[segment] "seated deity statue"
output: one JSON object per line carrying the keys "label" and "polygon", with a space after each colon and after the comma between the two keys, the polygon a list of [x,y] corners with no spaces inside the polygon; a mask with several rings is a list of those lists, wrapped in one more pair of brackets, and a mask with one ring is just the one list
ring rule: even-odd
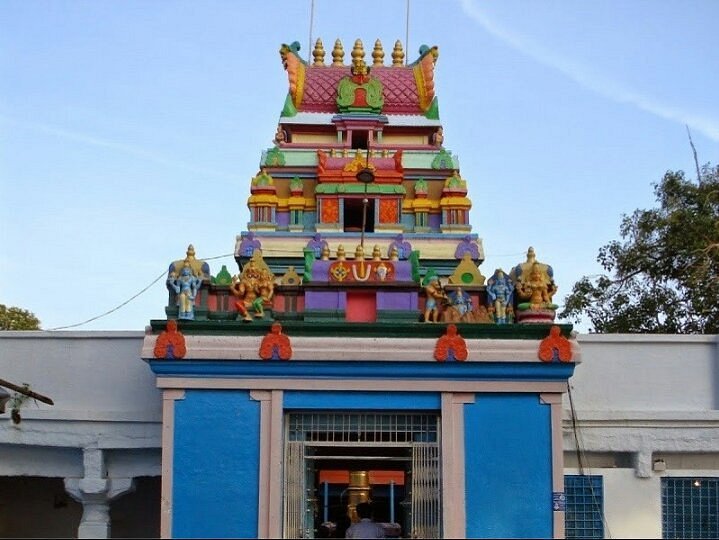
{"label": "seated deity statue", "polygon": [[274,293],[274,283],[273,276],[267,271],[257,267],[252,259],[240,275],[234,277],[230,289],[233,295],[239,299],[235,304],[244,321],[249,322],[253,320],[249,310],[253,310],[255,319],[264,317],[264,309],[265,305],[270,303]]}
{"label": "seated deity statue", "polygon": [[472,311],[473,307],[470,295],[460,287],[448,294],[449,306],[455,308],[459,313],[460,317],[464,316],[467,313]]}
{"label": "seated deity statue", "polygon": [[525,300],[518,305],[519,310],[557,309],[558,305],[552,303],[552,297],[556,293],[557,289],[556,285],[542,269],[538,263],[534,263],[528,276],[520,280],[516,285],[516,289],[520,299]]}

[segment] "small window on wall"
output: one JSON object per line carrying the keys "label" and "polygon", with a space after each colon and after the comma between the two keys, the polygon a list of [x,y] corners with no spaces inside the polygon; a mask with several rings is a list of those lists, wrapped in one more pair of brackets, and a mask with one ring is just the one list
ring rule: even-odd
{"label": "small window on wall", "polygon": [[667,539],[684,538],[706,539],[719,537],[719,477],[663,477],[661,481],[662,525],[662,537]]}
{"label": "small window on wall", "polygon": [[564,479],[565,483],[566,508],[565,515],[565,538],[604,538],[603,513],[603,477],[596,475],[565,475]]}
{"label": "small window on wall", "polygon": [[262,223],[269,223],[273,221],[272,216],[272,208],[268,207],[256,207],[254,211],[254,221]]}
{"label": "small window on wall", "polygon": [[415,215],[415,226],[418,227],[428,227],[428,214],[425,212],[417,212]]}
{"label": "small window on wall", "polygon": [[293,225],[301,225],[303,221],[303,211],[301,210],[291,210],[290,215],[290,223]]}
{"label": "small window on wall", "polygon": [[352,149],[368,149],[368,131],[352,131]]}

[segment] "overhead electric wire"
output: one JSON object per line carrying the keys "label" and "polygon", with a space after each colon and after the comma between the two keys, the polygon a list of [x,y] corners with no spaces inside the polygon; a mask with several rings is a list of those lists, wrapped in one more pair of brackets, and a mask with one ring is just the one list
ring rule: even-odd
{"label": "overhead electric wire", "polygon": [[[162,270],[164,271],[160,274],[150,283],[141,290],[117,306],[103,313],[78,323],[45,329],[48,332],[69,329],[78,327],[102,318],[112,313],[117,311],[148,290],[167,274],[167,270]],[[235,254],[231,253],[202,259],[206,261],[218,259],[234,255]]]}
{"label": "overhead electric wire", "polygon": [[567,380],[567,386],[573,435],[575,440],[575,448],[577,456],[579,474],[590,478],[588,484],[592,499],[592,503],[599,511],[604,528],[605,536],[610,539],[612,538],[605,516],[603,504],[599,504],[597,497],[591,482],[591,469],[588,475],[584,469],[583,458],[586,459],[586,454],[583,447],[584,445],[580,443],[580,431],[577,422],[576,411],[574,405],[571,386]]}
{"label": "overhead electric wire", "polygon": [[[117,311],[147,291],[167,274],[167,270],[165,270],[155,278],[146,286],[138,292],[117,306],[107,311],[78,323],[54,327],[42,330],[49,332],[76,328],[100,319]],[[271,253],[287,255],[291,250],[279,249],[261,249],[262,253],[273,254]],[[233,253],[220,255],[202,259],[206,261],[219,259],[235,255]],[[499,257],[518,256],[520,253],[514,254],[504,254],[494,255],[494,257]]]}

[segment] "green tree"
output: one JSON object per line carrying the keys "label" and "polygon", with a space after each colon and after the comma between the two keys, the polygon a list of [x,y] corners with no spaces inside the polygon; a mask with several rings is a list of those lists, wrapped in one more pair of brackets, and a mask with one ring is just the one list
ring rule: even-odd
{"label": "green tree", "polygon": [[0,331],[9,330],[36,330],[40,329],[40,321],[36,318],[34,314],[29,311],[16,307],[8,307],[4,304],[0,304]]}
{"label": "green tree", "polygon": [[621,240],[613,241],[600,248],[597,259],[607,274],[593,277],[584,277],[575,284],[570,295],[565,300],[565,308],[559,318],[581,321],[584,315],[592,323],[591,331],[603,333],[622,332],[667,333],[719,333],[719,167],[704,166],[697,181],[687,180],[682,171],[667,172],[662,180],[654,186],[658,207],[648,210],[637,210],[623,217],[620,227]]}

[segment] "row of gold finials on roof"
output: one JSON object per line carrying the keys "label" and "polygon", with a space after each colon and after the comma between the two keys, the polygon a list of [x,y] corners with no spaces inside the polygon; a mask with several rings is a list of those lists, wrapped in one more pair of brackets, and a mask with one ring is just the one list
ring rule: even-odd
{"label": "row of gold finials on roof", "polygon": [[[313,66],[325,66],[325,50],[321,39],[317,38],[312,54],[314,59]],[[332,51],[332,66],[343,66],[345,52],[341,41],[337,38]],[[397,40],[391,55],[393,67],[399,67],[404,65],[405,54],[401,42]],[[381,41],[377,39],[372,52],[373,66],[383,66],[385,54]],[[354,44],[351,54],[354,66],[363,60],[365,55],[364,47],[361,40],[357,39]]]}

